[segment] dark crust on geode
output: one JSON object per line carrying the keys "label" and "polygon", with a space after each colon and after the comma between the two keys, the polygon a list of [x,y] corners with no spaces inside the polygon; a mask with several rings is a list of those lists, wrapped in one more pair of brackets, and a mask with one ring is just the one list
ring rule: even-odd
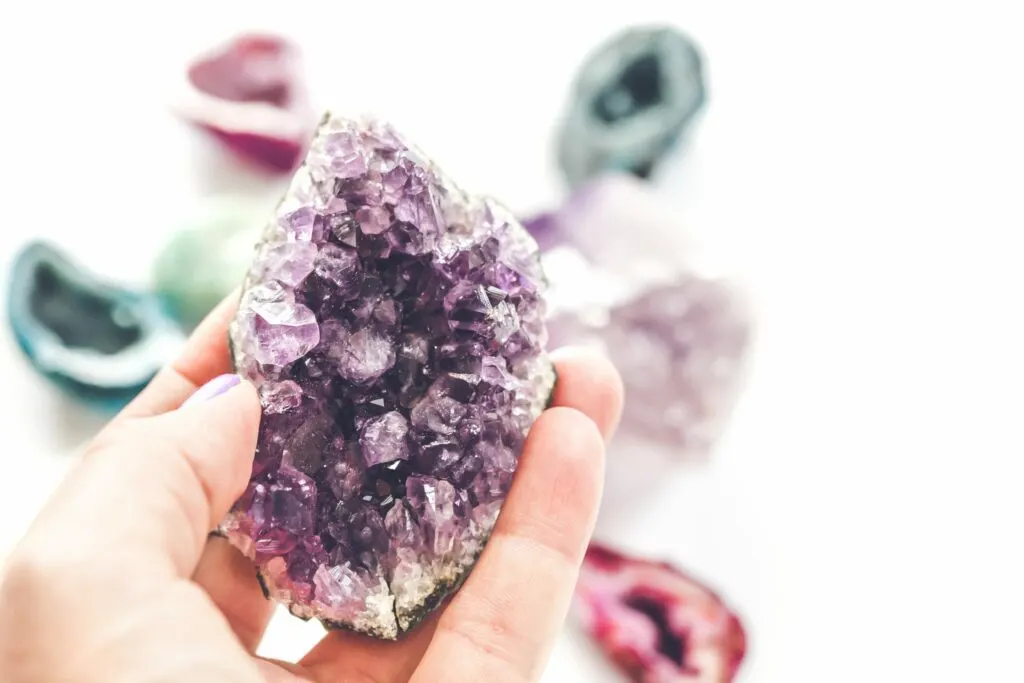
{"label": "dark crust on geode", "polygon": [[558,374],[557,367],[553,362],[551,366],[554,378],[551,390],[544,404],[544,410],[551,408],[553,406],[555,394],[558,387],[559,378]]}
{"label": "dark crust on geode", "polygon": [[[438,584],[437,589],[418,605],[415,610],[406,616],[408,624],[405,628],[400,628],[396,637],[383,639],[399,641],[418,628],[426,618],[459,589],[466,581],[482,554],[482,549],[454,580]],[[330,620],[321,620],[326,629],[362,633],[344,624]],[[481,549],[485,548],[490,538],[490,534],[481,539]]]}
{"label": "dark crust on geode", "polygon": [[255,570],[256,579],[265,599],[270,600],[271,598],[270,590],[262,573],[258,567]]}

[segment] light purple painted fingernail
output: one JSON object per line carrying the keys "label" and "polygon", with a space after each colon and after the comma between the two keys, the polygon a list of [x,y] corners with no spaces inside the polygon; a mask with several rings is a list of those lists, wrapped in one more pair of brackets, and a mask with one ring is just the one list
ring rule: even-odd
{"label": "light purple painted fingernail", "polygon": [[211,380],[201,387],[195,392],[184,402],[183,406],[185,406],[211,399],[226,392],[241,383],[241,378],[235,374],[226,374],[217,377]]}

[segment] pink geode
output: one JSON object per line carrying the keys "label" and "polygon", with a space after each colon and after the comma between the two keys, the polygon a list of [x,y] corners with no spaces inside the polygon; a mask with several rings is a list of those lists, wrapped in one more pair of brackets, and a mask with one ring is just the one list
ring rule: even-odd
{"label": "pink geode", "polygon": [[527,431],[548,400],[555,378],[546,353],[544,282],[535,241],[509,213],[492,200],[464,193],[386,123],[352,120],[326,116],[259,246],[230,332],[236,369],[259,387],[264,412],[250,485],[221,528],[231,541],[255,561],[270,595],[288,605],[294,614],[390,640],[409,630],[464,580],[488,538],[509,487]]}
{"label": "pink geode", "polygon": [[268,35],[242,35],[201,57],[189,67],[173,104],[180,115],[211,134],[241,159],[273,173],[289,172],[297,166],[316,121],[315,114],[310,108],[298,48],[283,37]]}
{"label": "pink geode", "polygon": [[629,557],[593,543],[587,551],[575,595],[576,612],[584,629],[631,680],[637,683],[730,683],[734,678],[746,652],[746,636],[741,621],[714,592],[670,564]]}

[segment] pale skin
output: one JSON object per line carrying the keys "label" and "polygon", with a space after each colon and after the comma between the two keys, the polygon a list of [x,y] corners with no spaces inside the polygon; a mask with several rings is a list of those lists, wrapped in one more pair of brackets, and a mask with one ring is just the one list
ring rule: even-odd
{"label": "pale skin", "polygon": [[225,328],[233,312],[233,297],[214,311],[193,335],[180,358],[163,372],[96,437],[0,571],[0,681],[7,683],[395,683],[528,683],[538,680],[566,615],[582,556],[592,531],[602,488],[604,447],[618,420],[622,398],[621,382],[610,363],[595,353],[566,349],[555,353],[558,381],[552,406],[541,415],[530,432],[513,486],[486,550],[460,592],[400,642],[383,642],[345,632],[330,632],[296,664],[271,661],[254,655],[274,607],[260,591],[251,563],[222,540],[208,535],[246,486],[255,447],[261,408],[254,387],[244,382],[211,400],[180,407],[205,382],[230,370]]}

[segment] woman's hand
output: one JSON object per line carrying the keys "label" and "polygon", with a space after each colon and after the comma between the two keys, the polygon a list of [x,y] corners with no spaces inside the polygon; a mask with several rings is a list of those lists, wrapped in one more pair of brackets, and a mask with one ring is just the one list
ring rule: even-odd
{"label": "woman's hand", "polygon": [[583,552],[589,540],[601,493],[604,446],[617,421],[622,399],[619,377],[605,359],[582,351],[556,354],[558,380],[553,405],[533,425],[511,490],[492,537],[472,574],[446,607],[397,644],[343,632],[328,633],[297,665],[269,661],[253,655],[273,610],[258,586],[252,564],[221,539],[207,536],[248,484],[261,411],[254,387],[229,373],[226,326],[234,307],[226,302],[192,336],[181,358],[164,372],[93,441],[2,569],[0,588],[0,679],[6,683],[292,682],[381,683],[412,680],[417,683],[521,683],[538,680],[565,616]]}

